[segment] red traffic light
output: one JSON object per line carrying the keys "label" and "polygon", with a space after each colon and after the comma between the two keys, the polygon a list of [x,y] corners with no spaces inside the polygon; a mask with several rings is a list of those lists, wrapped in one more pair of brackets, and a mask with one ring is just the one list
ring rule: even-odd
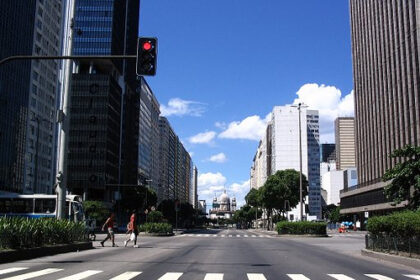
{"label": "red traffic light", "polygon": [[144,42],[142,46],[144,48],[142,49],[148,51],[152,49],[152,44],[149,42]]}

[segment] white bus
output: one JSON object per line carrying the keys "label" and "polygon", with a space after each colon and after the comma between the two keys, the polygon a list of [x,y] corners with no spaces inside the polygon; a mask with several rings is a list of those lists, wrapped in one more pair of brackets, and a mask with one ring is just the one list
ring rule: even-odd
{"label": "white bus", "polygon": [[[0,193],[0,216],[5,216],[10,217],[14,216],[34,218],[50,217],[55,218],[57,214],[57,196],[55,195],[38,194],[28,195],[12,193]],[[69,220],[76,221],[83,221],[83,209],[81,196],[75,195],[66,195],[66,215]]]}

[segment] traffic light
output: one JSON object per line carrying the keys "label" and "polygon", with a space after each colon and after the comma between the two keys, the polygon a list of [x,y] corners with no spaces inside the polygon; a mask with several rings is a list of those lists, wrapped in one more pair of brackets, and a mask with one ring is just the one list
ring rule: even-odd
{"label": "traffic light", "polygon": [[138,37],[137,58],[137,66],[136,71],[137,75],[142,76],[154,76],[156,73],[157,51],[157,38],[147,37]]}

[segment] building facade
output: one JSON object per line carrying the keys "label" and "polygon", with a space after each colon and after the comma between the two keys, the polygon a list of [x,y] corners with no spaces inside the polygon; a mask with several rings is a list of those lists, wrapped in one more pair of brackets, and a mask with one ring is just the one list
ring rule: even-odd
{"label": "building facade", "polygon": [[325,143],[320,145],[320,159],[321,163],[326,162],[326,163],[329,162],[336,161],[336,145],[334,144]]}
{"label": "building facade", "polygon": [[209,211],[210,219],[214,220],[221,219],[230,219],[234,216],[233,215],[236,210],[236,198],[234,197],[230,198],[226,192],[226,189],[223,194],[218,197],[214,197],[212,205],[212,209]]}
{"label": "building facade", "polygon": [[[124,178],[133,183],[133,179],[122,171],[127,162],[134,162],[136,158],[127,156],[128,148],[123,148],[123,144],[136,148],[137,133],[123,141],[123,134],[133,130],[124,130],[123,120],[134,120],[137,113],[136,108],[140,108],[140,98],[136,98],[136,85],[135,62],[118,60],[93,60],[82,60],[75,62],[72,73],[68,167],[68,189],[75,193],[83,194],[85,199],[96,199],[110,201],[117,198]],[[137,42],[139,7],[139,1],[135,0],[116,1],[112,0],[97,1],[77,0],[76,5],[74,24],[74,38],[72,54],[77,55],[111,55],[132,54],[136,48]],[[128,109],[135,116],[126,116],[124,104],[133,107]],[[137,102],[127,103],[128,97],[132,97]]]}
{"label": "building facade", "polygon": [[354,188],[344,190],[341,196],[341,213],[358,215],[364,218],[363,211],[369,215],[382,213],[403,207],[405,203],[398,205],[392,205],[385,197],[383,191],[384,183],[381,178],[385,171],[395,166],[400,161],[389,157],[392,152],[407,145],[420,146],[420,105],[419,101],[420,91],[420,59],[419,55],[420,45],[420,0],[396,1],[376,1],[350,0],[355,104],[356,163],[358,175],[358,185]]}
{"label": "building facade", "polygon": [[[0,190],[21,193],[53,193],[53,186],[55,178],[55,146],[56,136],[55,115],[59,92],[58,75],[60,62],[51,60],[35,60],[10,62],[0,67]],[[0,59],[13,55],[56,56],[60,55],[61,47],[63,5],[61,0],[17,0],[15,1],[2,1],[0,8],[0,38],[5,39],[0,41]]]}
{"label": "building facade", "polygon": [[336,165],[338,170],[355,167],[356,165],[355,144],[355,140],[354,117],[340,117],[335,120],[335,130],[336,152]]}
{"label": "building facade", "polygon": [[[260,142],[251,169],[251,188],[258,188],[262,186],[270,175],[273,175],[277,170],[293,169],[299,171],[300,167],[299,132],[299,112],[297,108],[292,106],[277,106],[273,109],[271,121],[267,125],[266,133]],[[302,172],[307,178],[309,183],[308,196],[305,201],[308,203],[309,215],[319,217],[321,216],[320,162],[319,139],[319,118],[318,111],[302,109],[301,113],[302,131]],[[300,205],[296,208],[289,213],[295,219],[300,216]]]}

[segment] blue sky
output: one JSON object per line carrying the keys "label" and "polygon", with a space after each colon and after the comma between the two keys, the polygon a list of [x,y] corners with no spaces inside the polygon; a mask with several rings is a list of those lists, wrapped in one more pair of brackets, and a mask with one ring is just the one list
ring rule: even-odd
{"label": "blue sky", "polygon": [[261,133],[265,126],[265,118],[275,105],[291,104],[298,98],[314,109],[320,110],[321,126],[321,143],[333,142],[333,120],[338,116],[350,116],[353,112],[351,49],[348,0],[296,0],[292,1],[262,0],[142,0],[140,15],[140,36],[154,36],[158,38],[158,57],[157,76],[146,78],[161,104],[161,111],[166,115],[199,169],[199,199],[210,200],[215,194],[220,195],[225,187],[231,196],[236,196],[240,204],[249,189],[249,172]]}

